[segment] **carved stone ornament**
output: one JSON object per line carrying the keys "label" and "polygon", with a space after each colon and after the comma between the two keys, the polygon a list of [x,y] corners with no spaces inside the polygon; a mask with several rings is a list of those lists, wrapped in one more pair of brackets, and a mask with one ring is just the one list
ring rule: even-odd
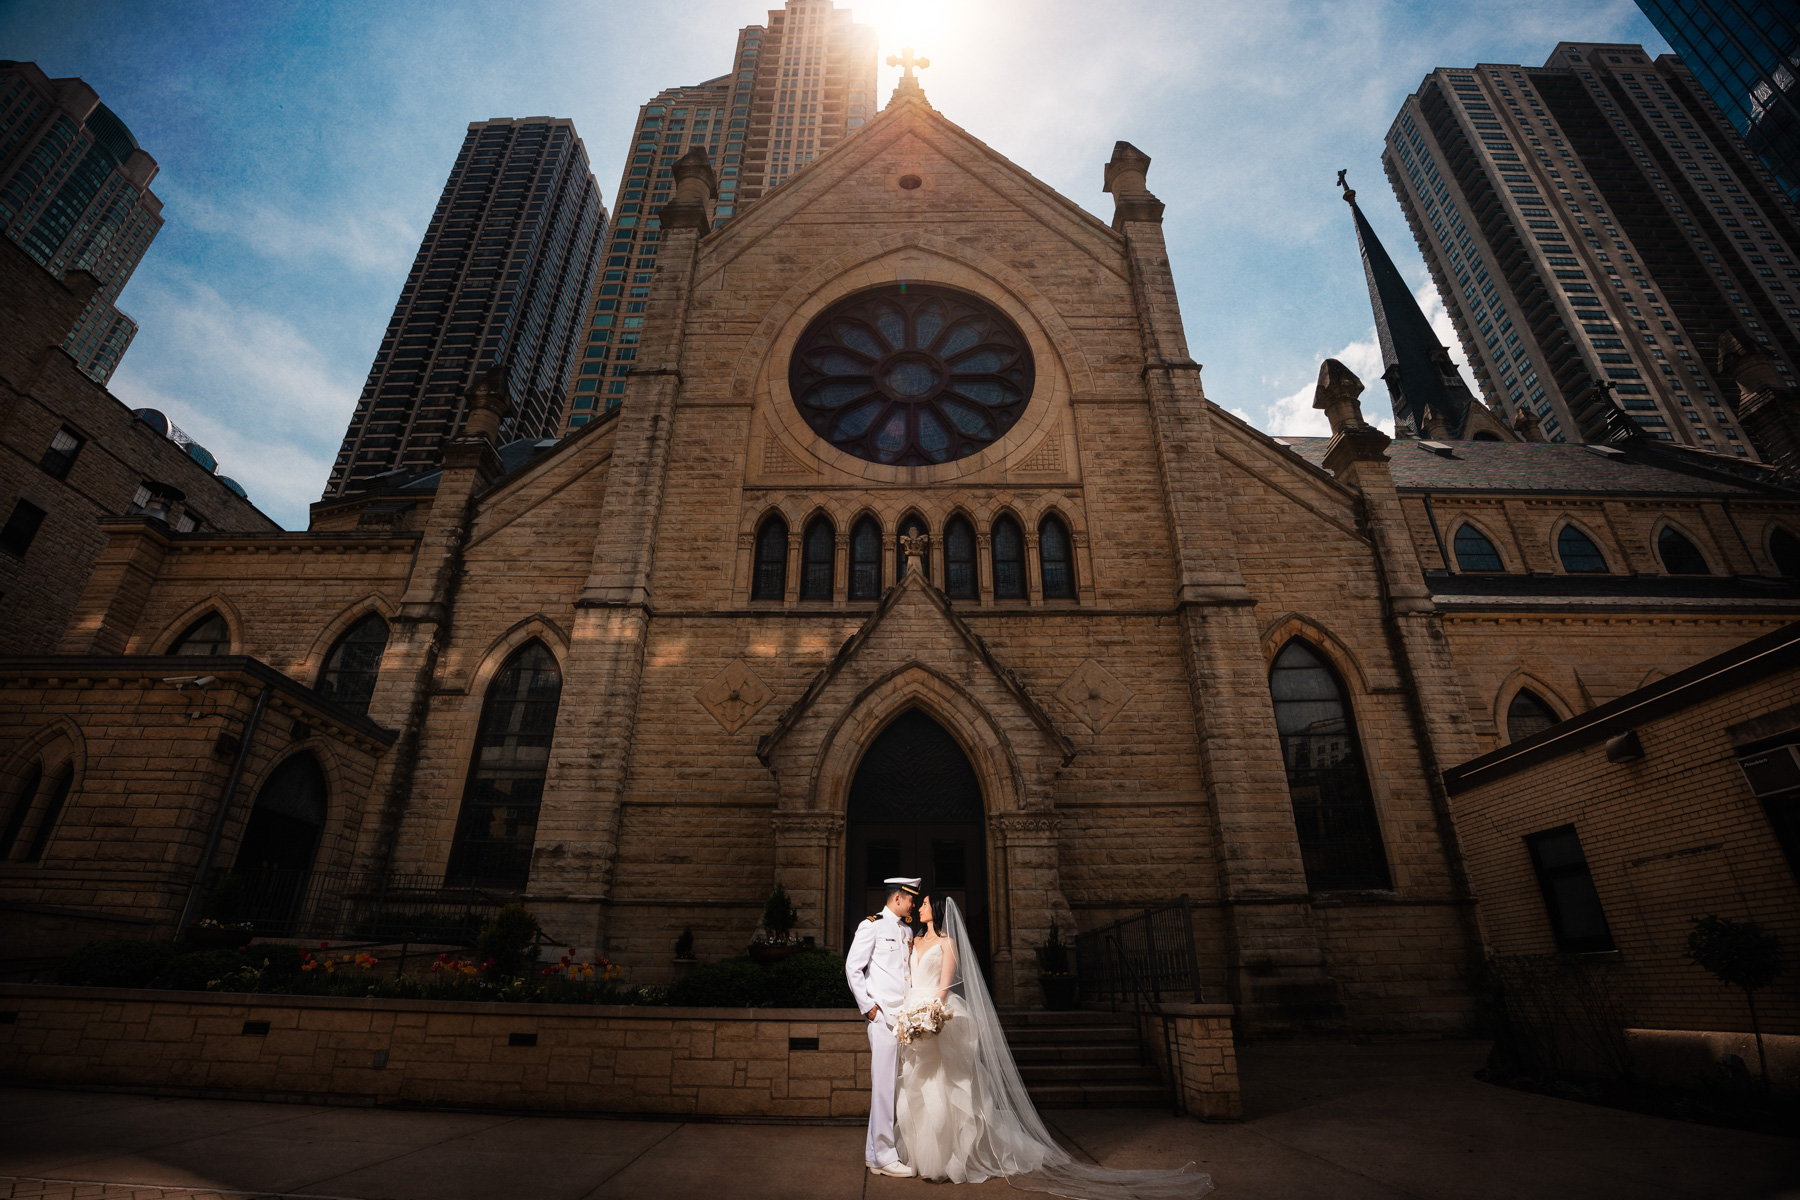
{"label": "carved stone ornament", "polygon": [[1095,660],[1087,659],[1055,693],[1057,699],[1096,734],[1104,730],[1135,694]]}
{"label": "carved stone ornament", "polygon": [[773,693],[740,658],[735,660],[696,693],[696,698],[727,732],[735,734],[773,697]]}

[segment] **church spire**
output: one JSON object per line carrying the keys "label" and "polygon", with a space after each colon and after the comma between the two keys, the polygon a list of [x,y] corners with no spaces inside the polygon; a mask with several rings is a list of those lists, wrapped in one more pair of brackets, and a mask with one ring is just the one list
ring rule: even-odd
{"label": "church spire", "polygon": [[1419,436],[1440,421],[1451,438],[1467,437],[1470,409],[1476,402],[1446,349],[1438,339],[1393,262],[1355,202],[1356,193],[1346,183],[1346,171],[1339,170],[1338,182],[1352,211],[1384,366],[1383,378],[1391,395],[1397,434]]}

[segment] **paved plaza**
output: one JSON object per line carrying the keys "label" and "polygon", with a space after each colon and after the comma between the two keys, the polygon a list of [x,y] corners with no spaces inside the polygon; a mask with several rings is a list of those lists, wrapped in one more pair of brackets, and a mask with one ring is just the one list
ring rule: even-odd
{"label": "paved plaza", "polygon": [[[400,1111],[14,1088],[0,1090],[0,1199],[231,1200],[246,1196],[341,1197],[357,1200],[469,1200],[507,1195],[549,1200],[613,1197],[731,1200],[942,1195],[926,1183],[871,1178],[860,1165],[861,1129],[847,1126],[783,1126]],[[1216,1177],[1218,1200],[1385,1200],[1389,1198],[1614,1197],[1622,1198],[1800,1196],[1800,1141],[1668,1121],[1492,1087],[1472,1078],[1485,1047],[1461,1042],[1372,1046],[1256,1045],[1242,1051],[1247,1122],[1212,1126],[1144,1110],[1060,1110],[1045,1114],[1079,1156],[1112,1166],[1152,1167],[1197,1160]],[[1020,1195],[999,1181],[957,1192],[970,1197]]]}

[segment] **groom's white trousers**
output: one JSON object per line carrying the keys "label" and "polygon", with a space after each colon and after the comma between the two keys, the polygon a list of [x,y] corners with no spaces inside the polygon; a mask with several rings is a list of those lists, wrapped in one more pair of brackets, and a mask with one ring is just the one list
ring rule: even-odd
{"label": "groom's white trousers", "polygon": [[868,1035],[871,1048],[871,1105],[864,1161],[877,1166],[887,1166],[899,1159],[895,1136],[896,1090],[898,1067],[898,1042],[884,1007],[874,1020],[868,1022]]}

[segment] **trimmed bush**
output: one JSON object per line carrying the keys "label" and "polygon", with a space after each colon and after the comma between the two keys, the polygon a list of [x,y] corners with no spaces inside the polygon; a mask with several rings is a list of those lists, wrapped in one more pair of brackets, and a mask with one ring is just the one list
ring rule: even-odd
{"label": "trimmed bush", "polygon": [[813,950],[797,954],[775,964],[768,972],[775,1006],[789,1008],[836,1008],[855,1009],[856,1002],[848,986],[842,959],[831,953]]}
{"label": "trimmed bush", "polygon": [[669,989],[667,1003],[673,1006],[743,1008],[769,1006],[773,1001],[770,973],[747,957],[737,957],[695,967]]}
{"label": "trimmed bush", "polygon": [[156,980],[182,951],[174,943],[145,941],[133,939],[104,939],[83,944],[57,967],[58,983],[73,986],[144,988],[159,986]]}
{"label": "trimmed bush", "polygon": [[533,914],[521,904],[513,903],[503,907],[483,927],[478,938],[474,958],[479,963],[492,962],[490,972],[494,977],[512,978],[521,976],[535,960],[536,939],[540,931],[539,923]]}

